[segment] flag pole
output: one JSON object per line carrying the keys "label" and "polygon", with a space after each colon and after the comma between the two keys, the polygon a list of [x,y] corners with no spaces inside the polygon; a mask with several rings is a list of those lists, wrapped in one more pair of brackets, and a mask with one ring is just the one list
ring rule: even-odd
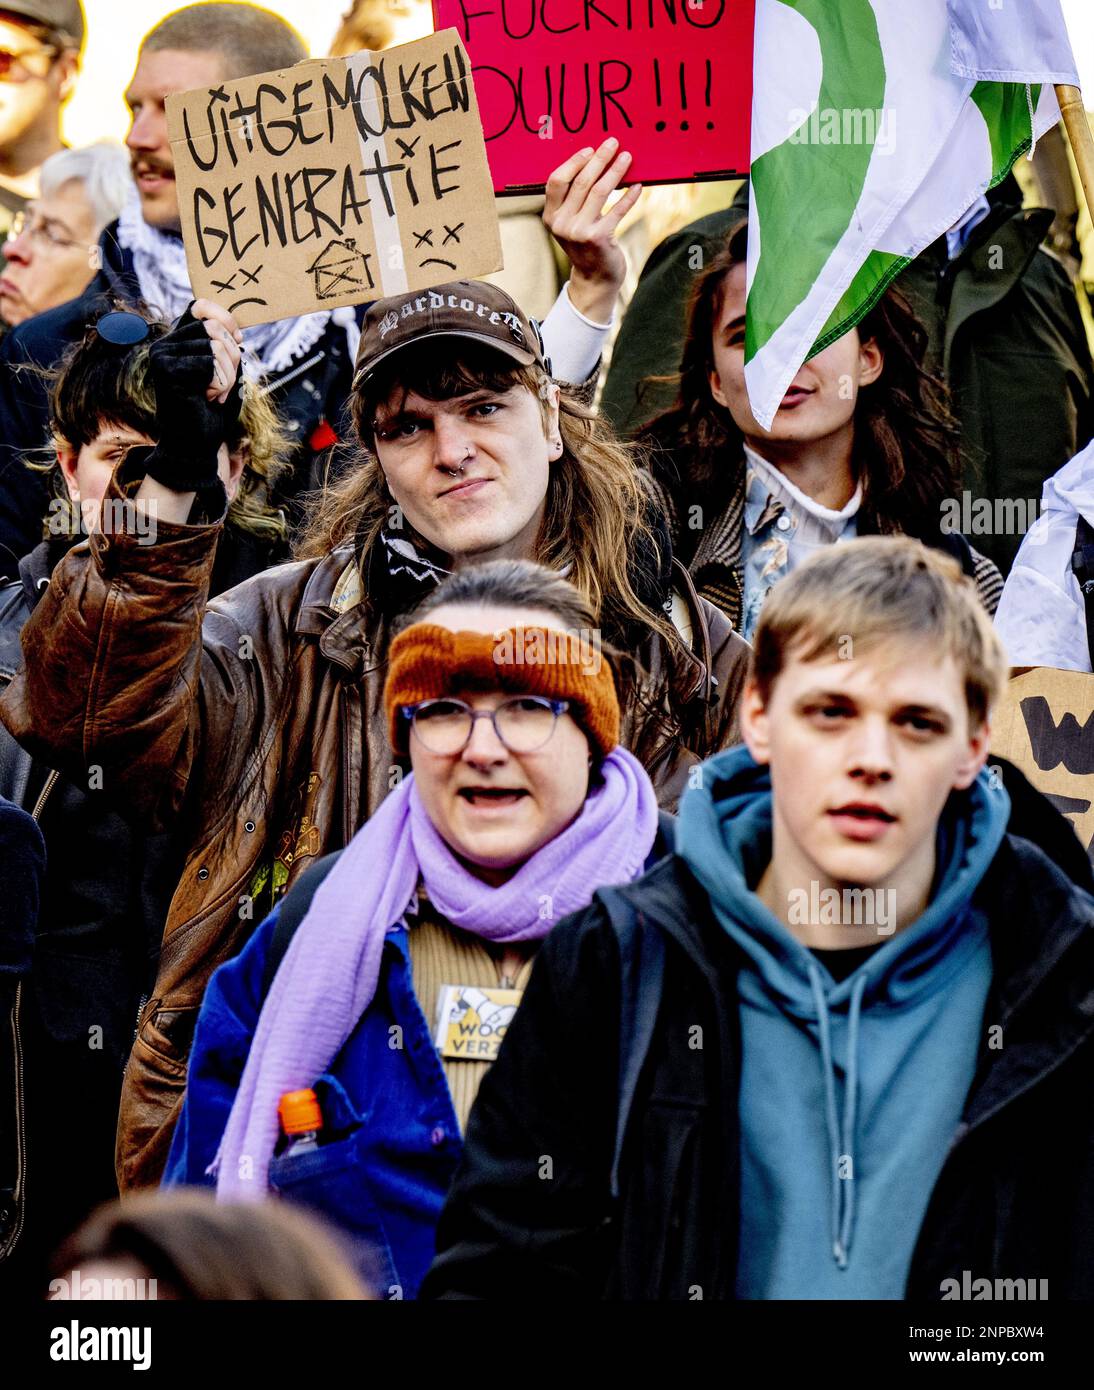
{"label": "flag pole", "polygon": [[1056,84],[1055,90],[1063,122],[1074,157],[1089,215],[1094,222],[1094,139],[1080,89],[1074,85]]}

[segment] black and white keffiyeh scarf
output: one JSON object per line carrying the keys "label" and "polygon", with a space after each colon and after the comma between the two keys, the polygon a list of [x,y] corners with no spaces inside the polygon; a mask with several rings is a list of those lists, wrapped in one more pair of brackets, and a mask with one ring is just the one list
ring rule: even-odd
{"label": "black and white keffiyeh scarf", "polygon": [[[142,300],[171,323],[181,316],[193,298],[182,238],[150,226],[141,215],[140,199],[134,190],[118,221],[118,243],[131,254]],[[282,373],[316,345],[332,321],[345,330],[351,362],[356,356],[359,333],[353,309],[349,307],[280,320],[244,329],[244,375],[251,380]]]}

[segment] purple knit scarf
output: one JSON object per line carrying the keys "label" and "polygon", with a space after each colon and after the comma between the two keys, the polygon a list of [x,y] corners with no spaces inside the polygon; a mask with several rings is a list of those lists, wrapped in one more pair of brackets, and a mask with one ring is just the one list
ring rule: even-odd
{"label": "purple knit scarf", "polygon": [[639,875],[657,834],[657,804],[647,773],[630,753],[618,747],[603,762],[603,785],[589,796],[575,821],[536,853],[503,885],[489,888],[459,862],[427,817],[411,775],[394,790],[351,841],[316,893],[267,994],[220,1149],[209,1173],[216,1173],[218,1200],[259,1200],[267,1193],[269,1168],[279,1133],[278,1102],[284,1092],[310,1087],[335,1059],[375,996],[384,936],[401,922],[421,879],[436,910],[452,925],[496,943],[541,939],[560,918],[587,905],[598,887],[630,881]]}

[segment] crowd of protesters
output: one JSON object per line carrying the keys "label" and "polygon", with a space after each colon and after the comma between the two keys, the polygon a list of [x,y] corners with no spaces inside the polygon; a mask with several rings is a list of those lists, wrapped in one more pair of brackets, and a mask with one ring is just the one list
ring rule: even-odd
{"label": "crowd of protesters", "polygon": [[[1045,242],[1054,210],[1022,208],[1016,184],[995,190],[901,275],[858,324],[801,366],[769,430],[755,420],[744,382],[748,189],[654,249],[623,315],[621,224],[640,198],[618,141],[565,152],[539,200],[520,199],[505,238],[519,272],[412,294],[247,328],[190,289],[164,104],[169,94],[289,66],[308,55],[297,34],[270,10],[215,1],[181,8],[148,32],[127,88],[129,147],[62,148],[57,117],[77,78],[85,24],[78,0],[0,5],[1,85],[20,97],[0,111],[0,205],[9,217],[0,295],[0,720],[0,1288],[23,1298],[149,1281],[162,1298],[938,1299],[962,1277],[1046,1280],[1056,1297],[1094,1298],[1094,881],[1087,850],[1052,800],[991,749],[992,717],[1015,665],[1090,671],[1094,642],[1094,369],[1072,276]],[[1008,502],[1042,492],[1046,509],[1026,537],[960,532],[947,519],[962,490]],[[334,49],[382,48],[429,30],[429,6],[352,6]]]}

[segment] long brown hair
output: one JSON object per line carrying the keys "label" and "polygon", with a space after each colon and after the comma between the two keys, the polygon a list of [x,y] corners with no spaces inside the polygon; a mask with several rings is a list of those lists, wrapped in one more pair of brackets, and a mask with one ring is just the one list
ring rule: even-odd
{"label": "long brown hair", "polygon": [[[558,418],[564,453],[550,468],[542,527],[535,543],[535,561],[565,576],[583,597],[609,645],[632,652],[656,635],[663,646],[667,676],[657,687],[638,681],[627,693],[644,707],[643,735],[633,752],[650,766],[681,740],[701,757],[715,751],[710,713],[692,695],[695,668],[679,633],[648,597],[661,572],[667,543],[655,530],[653,506],[632,446],[619,441],[601,418],[563,386]],[[521,385],[539,400],[545,423],[548,377],[534,367],[521,367],[490,348],[467,341],[455,356],[439,353],[431,342],[405,348],[351,397],[352,420],[364,449],[348,459],[312,502],[309,518],[295,553],[301,558],[317,558],[352,540],[364,571],[396,506],[374,449],[373,417],[377,406],[399,392],[441,402],[482,388],[499,393]],[[401,534],[428,549],[403,518]]]}
{"label": "long brown hair", "polygon": [[[899,531],[921,539],[938,533],[941,502],[953,493],[958,475],[958,431],[944,383],[925,367],[928,333],[901,292],[891,287],[857,326],[862,341],[875,340],[885,359],[879,379],[860,390],[854,417],[853,469],[863,485],[862,516],[867,527],[884,532]],[[714,369],[713,337],[723,306],[728,273],[746,260],[747,220],[729,230],[724,244],[697,278],[688,303],[686,332],[675,405],[645,426],[638,441],[649,450],[653,472],[673,493],[686,489],[687,499],[718,512],[728,505],[743,472],[743,439],[728,410],[713,400],[708,379]]]}

